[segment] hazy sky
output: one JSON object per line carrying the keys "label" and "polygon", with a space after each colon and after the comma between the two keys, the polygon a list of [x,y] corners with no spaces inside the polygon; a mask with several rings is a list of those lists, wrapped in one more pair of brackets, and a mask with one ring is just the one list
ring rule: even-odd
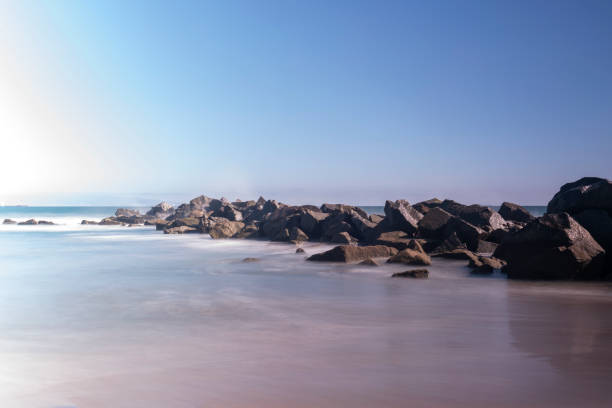
{"label": "hazy sky", "polygon": [[376,205],[386,198],[406,198],[413,202],[435,196],[488,204],[509,200],[527,204],[545,204],[561,184],[588,174],[612,178],[612,1],[266,1],[16,1],[1,1],[0,22],[0,202],[95,204],[99,200],[123,200],[121,204],[186,198],[202,193],[248,198],[261,194],[290,202],[342,201]]}

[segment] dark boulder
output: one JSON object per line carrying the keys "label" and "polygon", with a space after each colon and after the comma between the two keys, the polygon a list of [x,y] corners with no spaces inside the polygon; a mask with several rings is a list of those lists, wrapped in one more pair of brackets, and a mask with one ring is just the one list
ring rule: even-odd
{"label": "dark boulder", "polygon": [[377,214],[370,214],[368,217],[369,220],[378,225],[379,224],[384,220],[384,216]]}
{"label": "dark boulder", "polygon": [[410,248],[413,240],[410,235],[403,231],[392,231],[386,232],[380,234],[375,241],[376,244],[388,246],[393,247],[399,250]]}
{"label": "dark boulder", "polygon": [[451,200],[444,200],[440,206],[443,209],[449,213],[456,216],[481,229],[488,232],[493,230],[507,228],[507,223],[500,214],[489,207],[473,204],[475,205],[464,205]]}
{"label": "dark boulder", "polygon": [[309,236],[306,233],[296,226],[292,227],[289,233],[289,240],[296,243],[307,241],[309,240]]}
{"label": "dark boulder", "polygon": [[330,214],[318,211],[314,211],[306,210],[301,214],[300,221],[300,228],[307,234],[311,237],[316,238],[321,237],[321,223],[330,216]]}
{"label": "dark boulder", "polygon": [[98,225],[98,222],[89,220],[82,220],[81,223],[81,225]]}
{"label": "dark boulder", "polygon": [[532,221],[521,230],[505,238],[503,242],[495,251],[494,256],[504,260],[508,263],[504,268],[509,278],[524,279],[571,280],[596,280],[604,278],[603,265],[605,252],[602,248],[593,238],[590,233],[567,213],[549,214]]}
{"label": "dark boulder", "polygon": [[299,247],[298,247],[295,252],[296,253],[305,253],[305,250],[303,248]]}
{"label": "dark boulder", "polygon": [[432,198],[432,199],[424,201],[418,203],[413,205],[413,208],[425,215],[426,214],[432,209],[438,207],[439,207],[442,202],[442,201],[436,198]]}
{"label": "dark boulder", "polygon": [[376,223],[371,221],[367,218],[363,217],[356,213],[351,216],[349,220],[350,224],[354,227],[354,231],[358,239],[364,242],[372,242],[379,233]]}
{"label": "dark boulder", "polygon": [[593,177],[586,177],[577,181],[563,185],[560,190],[547,205],[547,213],[552,213],[567,212],[572,215],[585,210],[596,209],[604,210],[608,212],[612,212],[612,182],[605,179]]}
{"label": "dark boulder", "polygon": [[498,212],[506,221],[528,222],[536,218],[528,212],[525,208],[517,204],[512,203],[508,202],[503,202]]}
{"label": "dark boulder", "polygon": [[461,243],[465,243],[467,248],[473,251],[477,251],[480,238],[484,236],[485,232],[481,229],[466,221],[458,217],[452,217],[446,224],[443,231],[443,236],[448,238],[455,235]]}
{"label": "dark boulder", "polygon": [[505,266],[506,262],[502,260],[492,257],[483,257],[481,256],[475,259],[470,259],[470,262],[468,263],[468,267],[472,268],[472,273],[482,275],[486,274],[490,274],[494,272],[494,270],[501,270]]}
{"label": "dark boulder", "polygon": [[341,262],[350,263],[364,260],[368,258],[389,257],[398,253],[397,249],[380,245],[368,246],[363,246],[343,245],[341,246],[337,246],[330,250],[322,253],[312,255],[307,259],[310,261],[335,262]]}
{"label": "dark boulder", "polygon": [[237,238],[245,239],[252,238],[257,238],[259,235],[259,228],[255,223],[252,223],[245,225],[245,227],[238,233],[233,237]]}
{"label": "dark boulder", "polygon": [[39,222],[34,219],[29,219],[29,220],[17,223],[19,224],[17,225],[37,225],[38,223]]}
{"label": "dark boulder", "polygon": [[412,234],[416,233],[418,227],[418,223],[423,217],[423,215],[412,207],[407,200],[398,200],[394,202],[387,200],[384,209],[385,213],[384,226],[388,231],[399,230]]}
{"label": "dark boulder", "polygon": [[368,214],[362,209],[358,207],[342,204],[332,204],[324,203],[320,208],[321,211],[327,213],[342,213],[346,215],[350,216],[356,213],[357,214],[364,218],[368,218]]}
{"label": "dark boulder", "polygon": [[343,244],[355,244],[359,241],[354,237],[352,236],[347,232],[340,232],[335,234],[330,238],[330,242],[334,243]]}
{"label": "dark boulder", "polygon": [[418,222],[418,235],[422,237],[428,238],[441,239],[445,238],[445,228],[447,224],[454,216],[443,209],[438,207],[434,207],[426,213],[424,217]]}
{"label": "dark boulder", "polygon": [[17,222],[11,219],[4,219],[3,224],[17,224]]}

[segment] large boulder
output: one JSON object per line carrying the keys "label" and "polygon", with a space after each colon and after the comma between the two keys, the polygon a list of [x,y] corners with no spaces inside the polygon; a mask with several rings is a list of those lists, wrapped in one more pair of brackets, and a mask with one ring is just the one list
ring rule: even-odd
{"label": "large boulder", "polygon": [[307,234],[311,237],[316,238],[320,237],[321,233],[321,223],[330,216],[330,214],[318,211],[313,211],[307,210],[302,213],[300,220],[300,228]]}
{"label": "large boulder", "polygon": [[387,263],[399,263],[411,265],[431,265],[431,259],[425,252],[414,249],[406,248],[388,259]]}
{"label": "large boulder", "polygon": [[456,216],[481,229],[488,232],[498,229],[503,229],[507,228],[507,224],[503,217],[500,214],[489,207],[474,204],[472,205],[464,205],[451,200],[445,200],[438,206],[451,214]]}
{"label": "large boulder", "polygon": [[506,221],[528,222],[536,218],[528,212],[525,208],[517,204],[512,203],[508,202],[503,202],[498,212]]}
{"label": "large boulder", "polygon": [[237,235],[242,231],[245,226],[244,222],[235,221],[231,221],[224,218],[214,217],[209,220],[208,232],[211,238],[216,239],[231,238]]}
{"label": "large boulder", "polygon": [[130,209],[124,208],[118,208],[115,213],[116,218],[117,217],[121,217],[142,216],[142,214],[137,210]]}
{"label": "large boulder", "polygon": [[146,214],[147,217],[157,219],[164,219],[168,217],[174,213],[174,207],[166,202],[161,202],[150,209]]}
{"label": "large boulder", "polygon": [[363,217],[357,213],[354,213],[349,220],[350,224],[354,227],[354,230],[358,239],[365,242],[370,242],[375,239],[378,234],[378,224],[372,221],[367,218]]}
{"label": "large boulder", "polygon": [[496,249],[494,256],[508,262],[504,269],[509,278],[522,279],[573,280],[596,280],[604,278],[603,266],[605,251],[593,238],[590,233],[567,213],[549,214],[532,221],[522,229],[505,238],[501,245]]}
{"label": "large boulder", "polygon": [[594,177],[585,177],[574,182],[563,185],[559,191],[548,204],[547,209],[548,213],[568,212],[570,214],[575,214],[582,211],[592,209],[600,209],[608,212],[612,212],[612,182],[605,179]]}
{"label": "large boulder", "polygon": [[385,215],[384,221],[386,230],[400,230],[413,235],[417,230],[419,221],[423,218],[423,215],[412,207],[407,200],[397,200],[394,202],[387,200],[384,207]]}
{"label": "large boulder", "polygon": [[421,213],[425,215],[426,214],[433,208],[439,207],[442,202],[442,201],[437,198],[432,198],[432,199],[424,201],[418,203],[413,205],[412,207]]}
{"label": "large boulder", "polygon": [[446,225],[454,216],[443,209],[438,207],[435,207],[430,209],[418,223],[418,232],[419,236],[426,238],[441,239],[445,238],[444,234]]}
{"label": "large boulder", "polygon": [[452,217],[445,225],[442,235],[448,239],[454,236],[470,250],[473,251],[478,251],[479,239],[486,234],[483,230],[459,217]]}
{"label": "large boulder", "polygon": [[369,258],[385,257],[389,257],[398,253],[397,249],[380,245],[368,246],[339,245],[328,251],[310,256],[307,260],[312,261],[335,262],[339,262],[350,263],[362,261]]}
{"label": "large boulder", "polygon": [[359,207],[342,204],[332,204],[324,203],[320,208],[321,211],[327,213],[342,213],[350,216],[355,213],[358,214],[364,218],[367,218],[368,216],[367,212],[360,208]]}

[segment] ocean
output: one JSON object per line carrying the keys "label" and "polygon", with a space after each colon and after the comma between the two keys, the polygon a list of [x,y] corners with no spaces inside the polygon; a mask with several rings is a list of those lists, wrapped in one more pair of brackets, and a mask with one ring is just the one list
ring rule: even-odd
{"label": "ocean", "polygon": [[[80,225],[82,219],[98,219],[113,214],[115,207],[0,207],[0,218],[51,220],[60,226],[0,226],[0,406],[55,408],[328,407],[609,407],[612,403],[612,317],[612,285],[604,283],[517,282],[498,274],[488,277],[471,276],[464,261],[434,259],[428,280],[390,279],[392,273],[410,268],[394,265],[374,267],[306,263],[305,256],[331,248],[322,244],[305,244],[306,255],[296,254],[294,245],[248,240],[212,240],[206,235],[165,235],[151,227],[131,227]],[[247,257],[259,257],[259,262],[240,262]]]}

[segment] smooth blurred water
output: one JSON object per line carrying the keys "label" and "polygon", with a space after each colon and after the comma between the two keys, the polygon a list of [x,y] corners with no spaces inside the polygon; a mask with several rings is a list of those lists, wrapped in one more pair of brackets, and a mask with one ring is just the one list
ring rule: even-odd
{"label": "smooth blurred water", "polygon": [[[206,235],[167,236],[149,227],[80,226],[75,223],[56,226],[1,226],[0,235],[0,406],[13,407],[305,407],[608,407],[612,402],[612,289],[609,284],[509,282],[501,275],[483,278],[470,276],[464,261],[434,260],[428,280],[390,279],[391,273],[411,268],[394,265],[371,267],[309,263],[292,245],[259,241],[212,240]],[[95,216],[74,211],[57,217],[76,220]],[[308,254],[328,249],[325,245],[305,245]],[[241,263],[244,257],[259,257],[259,263]],[[27,217],[44,218],[32,212]]]}

